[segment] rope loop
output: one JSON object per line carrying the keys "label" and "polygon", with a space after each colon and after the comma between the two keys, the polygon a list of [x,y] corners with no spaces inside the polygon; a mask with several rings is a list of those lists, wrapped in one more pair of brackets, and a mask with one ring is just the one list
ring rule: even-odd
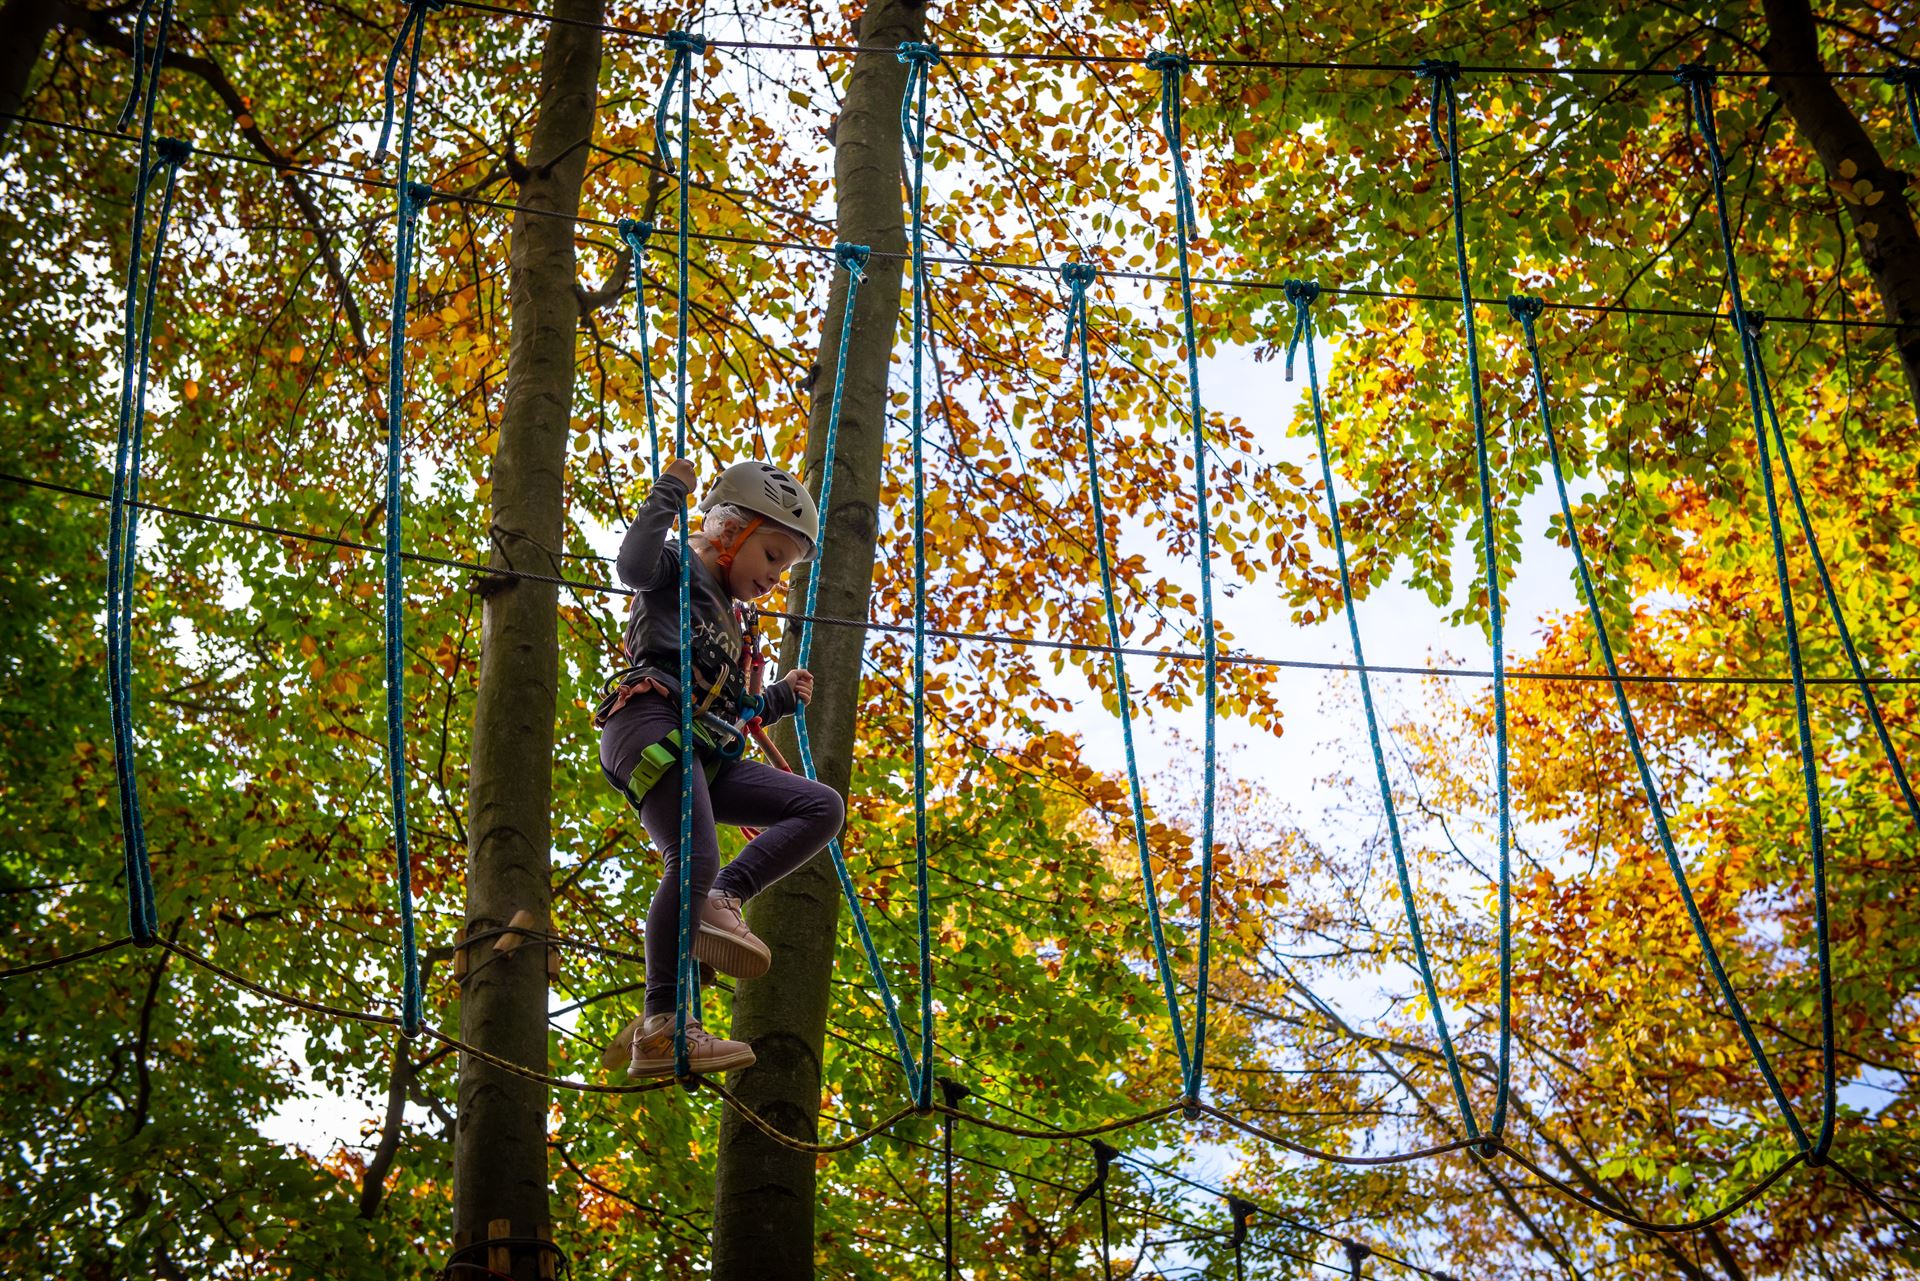
{"label": "rope loop", "polygon": [[449,0],[409,0],[407,12],[396,34],[385,65],[382,126],[374,157],[374,164],[383,163],[386,157],[395,114],[395,75],[403,50],[410,50],[407,75],[406,92],[410,103],[417,79],[418,59],[426,14],[444,9]]}
{"label": "rope loop", "polygon": [[[1426,59],[1415,65],[1415,78],[1431,80],[1432,84],[1430,108],[1430,127],[1435,146],[1444,162],[1452,163],[1457,155],[1455,90],[1460,74],[1460,63],[1452,60]],[[1446,137],[1442,137],[1441,118],[1443,98],[1446,110]]]}
{"label": "rope loop", "polygon": [[1087,310],[1087,292],[1098,277],[1098,270],[1093,264],[1084,262],[1071,262],[1062,266],[1060,274],[1069,291],[1064,341],[1065,350],[1068,355],[1072,354],[1076,337],[1084,335]]}
{"label": "rope loop", "polygon": [[1190,68],[1190,60],[1186,55],[1164,50],[1155,50],[1146,57],[1145,66],[1160,73],[1162,78],[1160,107],[1162,127],[1174,169],[1176,210],[1181,244],[1191,243],[1197,234],[1195,206],[1184,160],[1182,102],[1184,77]]}
{"label": "rope loop", "polygon": [[[674,171],[667,157],[668,130],[675,88],[680,88],[684,97],[689,77],[691,58],[695,53],[704,53],[707,48],[706,38],[675,30],[669,32],[664,39],[664,46],[673,54],[661,91],[655,118],[655,149],[657,165],[662,172]],[[682,158],[684,167],[686,145],[682,138]]]}
{"label": "rope loop", "polygon": [[1708,64],[1685,63],[1678,66],[1673,73],[1673,79],[1688,92],[1690,124],[1701,132],[1716,179],[1723,180],[1728,172],[1726,157],[1721,149],[1715,124],[1712,91],[1717,75],[1716,70]]}
{"label": "rope loop", "polygon": [[[896,60],[908,67],[906,84],[903,89],[901,113],[901,130],[903,139],[917,161],[923,152],[925,135],[925,102],[930,68],[943,62],[938,46],[927,42],[903,41],[896,47]],[[920,194],[916,182],[914,197],[917,209]]]}
{"label": "rope loop", "polygon": [[131,123],[141,103],[148,61],[153,63],[153,76],[157,79],[160,62],[164,55],[167,26],[170,20],[171,3],[164,4],[155,42],[150,52],[147,45],[146,34],[153,0],[143,0],[137,15],[134,37],[134,74],[126,101],[116,120],[116,128],[124,129]]}
{"label": "rope loop", "polygon": [[643,267],[648,244],[656,229],[653,220],[622,217],[616,224],[617,232],[630,252],[635,294],[636,321],[639,332],[639,352],[642,374],[644,416],[649,439],[652,476],[656,480],[660,472],[660,451],[651,362],[651,342],[649,338]]}
{"label": "rope loop", "polygon": [[1289,279],[1283,282],[1284,296],[1295,309],[1295,324],[1286,352],[1285,376],[1288,383],[1293,380],[1294,360],[1296,351],[1302,340],[1311,342],[1311,325],[1309,309],[1321,292],[1318,282]]}

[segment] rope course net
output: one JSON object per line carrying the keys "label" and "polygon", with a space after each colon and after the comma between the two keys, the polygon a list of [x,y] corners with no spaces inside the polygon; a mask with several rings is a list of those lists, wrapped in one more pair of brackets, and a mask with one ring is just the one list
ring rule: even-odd
{"label": "rope course net", "polygon": [[[1130,63],[1159,76],[1158,116],[1174,193],[1176,272],[1121,271],[1080,261],[1061,266],[928,253],[923,218],[929,84],[944,55],[930,43],[889,48],[719,40],[591,23],[605,32],[659,40],[669,56],[655,127],[658,168],[674,182],[678,208],[671,245],[651,220],[577,221],[612,233],[634,262],[646,427],[654,475],[661,465],[642,262],[665,253],[675,266],[674,453],[686,457],[694,414],[688,367],[692,245],[716,242],[827,256],[837,274],[838,338],[821,353],[834,369],[817,496],[822,529],[827,524],[856,300],[874,258],[910,263],[911,622],[820,617],[818,573],[809,569],[801,610],[768,613],[798,627],[799,666],[805,667],[817,626],[866,627],[909,638],[919,1038],[914,1046],[840,842],[830,854],[906,1086],[906,1101],[883,1119],[830,1142],[800,1141],[688,1066],[686,1024],[700,1016],[690,877],[681,876],[675,1048],[679,1083],[709,1091],[773,1143],[823,1157],[887,1137],[906,1118],[940,1115],[946,1187],[945,1262],[953,1267],[953,1206],[954,1122],[1036,1142],[1089,1141],[1097,1169],[1070,1208],[1097,1201],[1101,1259],[1109,1256],[1109,1173],[1125,1154],[1100,1138],[1184,1118],[1207,1120],[1305,1158],[1363,1167],[1415,1162],[1454,1151],[1507,1160],[1585,1208],[1645,1232],[1691,1232],[1734,1215],[1799,1166],[1829,1166],[1902,1226],[1914,1223],[1834,1156],[1838,1058],[1820,781],[1808,689],[1824,684],[1857,692],[1912,824],[1920,830],[1920,807],[1880,705],[1881,692],[1920,684],[1920,678],[1872,671],[1850,633],[1780,426],[1761,340],[1763,318],[1746,305],[1713,102],[1715,79],[1761,74],[1683,66],[1676,73],[1703,145],[1725,263],[1726,312],[1522,297],[1481,299],[1471,289],[1455,93],[1463,75],[1643,77],[1670,73],[1619,67],[1520,67],[1209,59],[1159,50],[1135,59],[970,48],[945,57]],[[378,162],[398,116],[397,174],[391,179],[319,166],[281,167],[315,178],[391,191],[395,200],[392,299],[388,334],[382,542],[375,544],[153,503],[140,497],[148,351],[175,181],[190,157],[249,165],[259,158],[203,149],[152,134],[172,3],[161,0],[148,55],[149,2],[139,10],[134,78],[121,124],[139,116],[139,154],[125,292],[119,415],[111,493],[3,471],[9,484],[99,501],[108,507],[107,673],[126,873],[128,936],[0,971],[10,980],[156,945],[241,991],[313,1016],[395,1029],[552,1088],[601,1095],[652,1094],[677,1082],[597,1083],[537,1072],[452,1037],[426,1020],[413,910],[405,738],[404,569],[409,563],[619,595],[620,587],[407,551],[402,515],[410,276],[420,218],[431,203],[541,215],[471,194],[435,191],[410,179],[417,85],[427,14],[445,8],[566,22],[557,16],[464,0],[411,0],[390,48]],[[146,511],[382,557],[386,720],[401,977],[397,1016],[311,1000],[258,982],[161,933],[134,765],[132,607],[138,519]],[[1125,755],[1127,798],[1157,976],[1167,1007],[1182,1089],[1177,1099],[1076,1129],[1012,1123],[963,1107],[969,1088],[937,1076],[928,812],[927,665],[930,641],[1064,649],[1109,661]],[[1659,844],[1714,983],[1796,1146],[1793,1154],[1708,1213],[1678,1222],[1642,1218],[1568,1181],[1506,1137],[1513,1016],[1507,686],[1521,680],[1607,683]],[[1356,674],[1408,935],[1463,1130],[1460,1138],[1403,1152],[1357,1156],[1305,1144],[1204,1100],[1214,878],[1217,673],[1238,663]],[[1784,631],[1786,676],[1622,672],[1571,502],[1536,327],[1549,309],[1732,322],[1744,370]],[[975,272],[1051,276],[1065,288],[1065,348],[1074,365],[1107,643],[943,630],[928,625],[926,390],[933,265]],[[1183,146],[1182,85],[1194,66],[1403,73],[1430,83],[1432,140],[1447,168],[1457,295],[1196,275],[1189,253],[1200,232]],[[1492,665],[1487,670],[1379,666],[1366,663],[1314,345],[1316,300],[1340,295],[1459,306],[1475,457]],[[1792,690],[1806,812],[1821,1036],[1820,1120],[1809,1134],[1751,1023],[1697,905],[1627,693],[1634,684],[1766,686]],[[1237,652],[1220,644],[1214,613],[1208,425],[1202,402],[1196,288],[1275,291],[1294,311],[1286,369],[1304,352],[1314,435],[1353,662],[1313,663]],[[909,248],[903,251],[699,232],[690,214],[693,59],[724,49],[893,55],[908,68],[900,125],[908,157]],[[1491,681],[1498,830],[1499,1043],[1488,1123],[1480,1126],[1425,941],[1374,701],[1373,676],[1441,674]],[[1100,472],[1090,292],[1102,279],[1177,286],[1191,439],[1200,627],[1198,651],[1125,646]],[[1501,307],[1521,328],[1554,488],[1604,671],[1510,670],[1503,637],[1499,532],[1476,318]],[[1193,1020],[1189,1037],[1156,885],[1126,657],[1199,665],[1204,734]],[[1775,457],[1848,671],[1809,676],[1790,587],[1788,537],[1774,486]],[[692,846],[694,744],[690,557],[680,557],[681,849]],[[1294,1224],[1341,1247],[1353,1277],[1369,1258],[1423,1276],[1441,1275],[1347,1236]],[[1260,1204],[1213,1189],[1227,1204],[1236,1274]],[[1889,321],[1775,316],[1772,323],[1882,332],[1911,327]],[[613,954],[588,941],[525,927],[516,932],[545,946]],[[1920,138],[1914,69],[1891,74]],[[817,772],[803,706],[794,721],[803,772]],[[28,125],[111,139],[113,132],[18,114]],[[161,183],[150,256],[142,260],[149,188]],[[679,545],[691,537],[683,507]]]}

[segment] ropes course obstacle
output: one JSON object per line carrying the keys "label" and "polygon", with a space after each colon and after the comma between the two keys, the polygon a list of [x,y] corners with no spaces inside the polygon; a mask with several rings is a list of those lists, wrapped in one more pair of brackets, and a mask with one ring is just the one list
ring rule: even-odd
{"label": "ropes course obstacle", "polygon": [[[1202,887],[1193,1039],[1188,1046],[1166,949],[1148,849],[1123,656],[1120,633],[1097,470],[1086,292],[1099,276],[1088,263],[1066,266],[1068,351],[1077,339],[1080,390],[1108,634],[1111,655],[1126,746],[1132,811],[1159,971],[1169,1008],[1184,1090],[1178,1102],[1078,1130],[1039,1130],[992,1122],[959,1109],[969,1090],[944,1077],[936,1104],[927,843],[925,664],[927,625],[921,352],[926,318],[923,216],[927,83],[940,52],[929,44],[903,44],[893,53],[909,68],[900,121],[911,162],[913,540],[914,544],[913,678],[917,913],[921,1017],[920,1054],[912,1052],[838,842],[832,855],[908,1081],[910,1104],[851,1138],[827,1144],[798,1141],[742,1105],[719,1083],[689,1074],[684,1029],[699,1008],[691,950],[691,882],[682,875],[675,1043],[681,1084],[709,1087],[773,1142],[819,1155],[853,1148],[910,1115],[942,1114],[947,1198],[947,1258],[951,1268],[952,1121],[960,1119],[1022,1138],[1092,1138],[1181,1114],[1208,1117],[1301,1155],[1353,1165],[1395,1164],[1458,1150],[1506,1156],[1587,1208],[1643,1230],[1676,1233],[1718,1222],[1752,1201],[1797,1164],[1830,1165],[1837,1107],[1832,983],[1823,828],[1807,688],[1769,452],[1770,437],[1852,675],[1820,680],[1858,689],[1910,816],[1920,828],[1920,807],[1882,718],[1870,677],[1849,633],[1779,426],[1759,338],[1764,318],[1744,305],[1725,188],[1726,164],[1713,124],[1713,70],[1688,64],[1675,73],[1702,139],[1716,203],[1730,309],[1745,371],[1789,660],[1792,687],[1809,829],[1822,1032],[1822,1109],[1817,1135],[1808,1136],[1751,1028],[1696,909],[1634,721],[1572,514],[1534,326],[1548,305],[1537,297],[1506,300],[1522,328],[1558,497],[1609,682],[1667,860],[1717,984],[1799,1150],[1718,1212],[1683,1223],[1655,1223],[1618,1210],[1547,1171],[1502,1138],[1510,1080],[1511,998],[1510,833],[1500,579],[1473,296],[1468,278],[1456,114],[1457,63],[1428,61],[1403,69],[1431,82],[1432,137],[1447,167],[1479,479],[1484,567],[1488,578],[1500,842],[1500,1047],[1491,1120],[1480,1130],[1439,1001],[1400,840],[1367,676],[1361,645],[1313,353],[1311,307],[1322,287],[1293,280],[1281,285],[1296,317],[1287,363],[1304,341],[1314,424],[1355,659],[1352,665],[1314,665],[1358,672],[1411,938],[1467,1137],[1413,1151],[1364,1158],[1306,1147],[1202,1101],[1212,895],[1217,644],[1212,612],[1205,421],[1200,398],[1189,245],[1198,232],[1181,141],[1181,96],[1189,58],[1159,50],[1139,61],[1160,76],[1160,120],[1174,178],[1177,260],[1193,441],[1202,634],[1203,669],[1206,779],[1200,826]],[[331,1006],[265,987],[160,934],[133,761],[131,604],[139,512],[152,509],[267,531],[269,526],[142,504],[139,493],[148,345],[168,214],[187,143],[152,136],[154,107],[172,5],[162,0],[151,56],[145,50],[150,0],[138,12],[134,82],[121,123],[140,110],[141,137],[124,313],[123,370],[113,492],[109,496],[13,475],[11,480],[109,501],[108,674],[127,876],[129,936],[65,956],[1,971],[9,979],[107,955],[128,944],[162,947],[252,993],[316,1015],[395,1027],[550,1087],[604,1094],[647,1094],[674,1080],[608,1086],[544,1075],[460,1042],[426,1024],[414,936],[408,846],[401,653],[404,561],[484,568],[403,551],[401,521],[406,304],[417,219],[435,193],[408,179],[418,66],[426,14],[449,0],[412,0],[389,54],[385,114],[377,158],[383,158],[394,115],[394,71],[406,51],[397,179],[386,184],[396,195],[395,279],[390,329],[384,544],[314,539],[383,554],[388,739],[403,975],[399,1017]],[[677,30],[662,41],[672,55],[655,123],[661,168],[678,176],[675,452],[684,456],[689,424],[687,353],[689,242],[702,238],[689,228],[690,58],[710,43]],[[822,522],[828,506],[854,304],[869,248],[837,244],[831,251],[848,278],[820,484]],[[692,768],[689,558],[680,564],[682,770],[681,849],[691,848]],[[625,219],[615,225],[637,268],[650,248],[654,226]],[[1905,67],[1885,78],[1904,89],[1908,115],[1920,140],[1920,71]],[[148,192],[154,179],[163,184],[143,293],[141,255]],[[1096,1179],[1074,1204],[1099,1194],[1105,1257],[1105,1178],[1118,1150],[1098,1143]],[[817,572],[810,577],[799,642],[803,665],[815,623],[869,623],[817,618]],[[1236,1266],[1256,1204],[1230,1200]],[[675,88],[680,98],[679,157],[668,164],[669,115]],[[644,366],[653,470],[660,467],[649,366]],[[1904,1225],[1914,1224],[1855,1175],[1839,1173]],[[796,724],[806,774],[815,772],[802,712]],[[507,570],[507,575],[605,591],[600,585]],[[1346,1241],[1354,1276],[1371,1250]],[[1118,278],[1170,280],[1152,273],[1111,273]],[[554,944],[582,942],[520,929]],[[679,516],[682,548],[690,535],[684,508]],[[764,47],[754,42],[714,42],[716,47]],[[1674,309],[1599,308],[1684,315]]]}

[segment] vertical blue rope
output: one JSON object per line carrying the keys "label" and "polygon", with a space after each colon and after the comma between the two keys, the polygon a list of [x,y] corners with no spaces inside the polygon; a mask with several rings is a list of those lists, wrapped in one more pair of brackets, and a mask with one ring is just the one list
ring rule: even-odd
{"label": "vertical blue rope", "polygon": [[[683,503],[677,519],[680,550],[678,587],[680,743],[679,907],[675,1027],[676,1074],[684,1079],[691,1076],[685,1029],[690,1019],[697,1019],[698,973],[692,954],[692,859],[694,776],[696,760],[692,697],[694,674],[692,659],[691,574],[692,556],[688,507]],[[690,119],[692,56],[707,51],[705,38],[677,30],[669,33],[664,44],[672,54],[655,120],[656,149],[662,169],[668,168],[668,129],[675,87],[679,90],[681,131],[678,137],[678,158],[673,167],[678,179],[676,326],[676,457],[686,456],[689,421],[687,402],[689,250],[689,158],[688,123]]]}
{"label": "vertical blue rope", "polygon": [[1777,414],[1765,363],[1761,361],[1757,365],[1764,406],[1791,502],[1840,641],[1878,739],[1915,828],[1920,831],[1920,805],[1899,754],[1890,737],[1865,667],[1860,659],[1822,553],[1790,457]]}
{"label": "vertical blue rope", "polygon": [[129,125],[143,102],[147,103],[148,120],[151,116],[152,89],[144,95],[146,65],[150,58],[154,63],[154,78],[157,82],[159,64],[164,55],[166,30],[171,14],[171,0],[165,0],[157,37],[151,55],[148,51],[146,39],[149,16],[155,0],[142,0],[137,13],[133,45],[133,76],[125,102],[116,120],[115,128],[124,129]]}
{"label": "vertical blue rope", "polygon": [[[106,632],[110,720],[115,747],[116,779],[122,821],[123,863],[127,886],[129,932],[139,946],[150,946],[157,938],[157,910],[135,765],[131,699],[132,664],[131,651],[132,595],[138,524],[138,499],[148,346],[158,265],[164,246],[165,222],[177,167],[186,154],[185,143],[153,138],[153,120],[172,0],[163,0],[152,53],[153,70],[142,85],[138,67],[147,59],[144,42],[147,6],[141,9],[136,54],[136,82],[121,123],[129,117],[136,98],[141,104],[141,151],[137,170],[123,314],[122,374],[109,524]],[[147,199],[152,181],[164,171],[165,181],[153,252],[142,302],[142,260]]]}
{"label": "vertical blue rope", "polygon": [[633,268],[636,298],[636,318],[639,330],[639,347],[643,380],[643,399],[650,450],[651,474],[654,480],[658,479],[660,468],[659,443],[651,364],[648,313],[645,299],[643,270],[647,244],[656,229],[652,221],[621,218],[617,225],[618,232],[630,251]]}
{"label": "vertical blue rope", "polygon": [[[1498,557],[1497,532],[1474,313],[1465,242],[1462,181],[1457,134],[1456,84],[1460,71],[1457,62],[1425,60],[1416,69],[1416,76],[1432,80],[1430,120],[1433,140],[1449,170],[1456,261],[1466,341],[1469,401],[1474,424],[1484,561],[1488,595],[1493,674],[1498,822],[1499,1034],[1498,1069],[1495,1102],[1486,1134],[1495,1141],[1503,1134],[1509,1090],[1511,1059],[1511,982],[1512,960],[1511,896],[1511,829],[1502,591]],[[1440,128],[1444,105],[1445,129]]]}
{"label": "vertical blue rope", "polygon": [[1193,312],[1189,245],[1196,233],[1194,203],[1183,156],[1181,105],[1183,79],[1189,64],[1186,56],[1154,50],[1144,64],[1161,75],[1160,115],[1174,178],[1177,250],[1193,447],[1203,641],[1204,744],[1201,831],[1202,888],[1196,1000],[1191,1055],[1185,1065],[1184,1088],[1191,1118],[1201,1095],[1210,973],[1216,753],[1217,645],[1212,602],[1211,547],[1204,416],[1200,399],[1197,346]]}
{"label": "vertical blue rope", "polygon": [[1898,67],[1882,76],[1885,82],[1903,91],[1904,101],[1910,125],[1914,133],[1916,145],[1920,145],[1920,66],[1908,66]]}
{"label": "vertical blue rope", "polygon": [[[830,407],[823,446],[821,483],[817,506],[823,540],[830,502],[847,367],[848,350],[858,292],[870,254],[869,247],[842,243],[835,246],[835,259],[848,276]],[[866,921],[863,907],[838,837],[829,843],[830,856],[881,1001],[912,1096],[918,1098],[916,1083],[922,1070],[916,1063],[893,993]],[[794,667],[808,668],[819,592],[818,561],[809,569]],[[795,735],[803,773],[809,780],[817,780],[804,704],[798,704],[794,714]]]}
{"label": "vertical blue rope", "polygon": [[1321,292],[1316,282],[1289,280],[1284,283],[1285,295],[1295,310],[1295,323],[1287,351],[1286,377],[1291,382],[1295,352],[1304,345],[1315,434],[1340,581],[1343,608],[1346,613],[1379,791],[1383,802],[1391,850],[1416,962],[1456,1101],[1469,1138],[1481,1137],[1429,959],[1401,834],[1363,648],[1332,467],[1314,351],[1311,307]]}
{"label": "vertical blue rope", "polygon": [[926,569],[925,538],[925,491],[923,457],[924,418],[922,356],[926,320],[923,294],[924,260],[923,216],[926,103],[930,69],[942,60],[933,44],[907,41],[899,45],[895,56],[908,67],[901,112],[902,134],[913,160],[910,185],[912,298],[911,401],[913,494],[913,745],[915,813],[915,846],[920,958],[921,1070],[914,1082],[916,1107],[925,1110],[931,1106],[933,1035],[925,725]]}
{"label": "vertical blue rope", "polygon": [[407,58],[405,92],[401,109],[397,174],[394,280],[389,333],[389,371],[386,423],[384,598],[387,754],[395,844],[396,881],[402,938],[402,1034],[411,1037],[420,1030],[424,1003],[417,955],[411,881],[405,734],[402,527],[406,316],[413,252],[419,216],[431,195],[431,188],[409,181],[419,59],[427,12],[443,7],[444,0],[412,0],[388,57],[383,125],[375,161],[384,159],[394,113],[393,75],[404,47]]}
{"label": "vertical blue rope", "polygon": [[1077,262],[1065,265],[1060,272],[1069,292],[1066,325],[1066,347],[1071,356],[1077,339],[1082,422],[1106,623],[1128,775],[1135,841],[1159,975],[1171,1017],[1172,1030],[1183,1081],[1190,1071],[1189,1052],[1177,998],[1173,967],[1165,942],[1155,876],[1152,868],[1142,788],[1133,731],[1131,701],[1111,567],[1093,421],[1093,382],[1088,351],[1088,290],[1099,276],[1091,263]]}
{"label": "vertical blue rope", "polygon": [[1740,344],[1755,435],[1756,449],[1768,521],[1795,703],[1796,726],[1814,879],[1816,952],[1818,957],[1822,1034],[1823,1107],[1819,1134],[1810,1147],[1791,1108],[1786,1113],[1789,1126],[1811,1165],[1823,1164],[1831,1142],[1837,1104],[1836,1057],[1825,878],[1824,829],[1820,806],[1818,772],[1800,644],[1782,528],[1769,457],[1763,395],[1763,359],[1758,337],[1763,318],[1747,309],[1742,294],[1725,190],[1726,160],[1717,138],[1712,98],[1713,70],[1689,63],[1675,70],[1675,79],[1688,91],[1691,120],[1700,130],[1707,152],[1724,258],[1729,300]]}
{"label": "vertical blue rope", "polygon": [[1776,1104],[1796,1137],[1800,1139],[1799,1125],[1730,980],[1697,905],[1669,827],[1668,817],[1637,729],[1567,493],[1562,456],[1549,408],[1545,378],[1534,326],[1544,307],[1538,298],[1516,297],[1507,300],[1508,311],[1521,323],[1532,366],[1539,414],[1548,445],[1555,486],[1588,612],[1615,697],[1617,710],[1667,864],[1714,981]]}

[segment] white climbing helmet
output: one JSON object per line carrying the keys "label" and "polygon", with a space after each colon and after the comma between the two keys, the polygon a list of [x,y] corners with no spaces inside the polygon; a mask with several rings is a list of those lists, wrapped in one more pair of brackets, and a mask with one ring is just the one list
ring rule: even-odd
{"label": "white climbing helmet", "polygon": [[719,505],[736,506],[768,519],[800,537],[804,545],[801,560],[812,560],[817,553],[819,529],[818,511],[810,493],[789,473],[764,461],[740,462],[726,468],[717,478],[700,503],[703,513]]}

